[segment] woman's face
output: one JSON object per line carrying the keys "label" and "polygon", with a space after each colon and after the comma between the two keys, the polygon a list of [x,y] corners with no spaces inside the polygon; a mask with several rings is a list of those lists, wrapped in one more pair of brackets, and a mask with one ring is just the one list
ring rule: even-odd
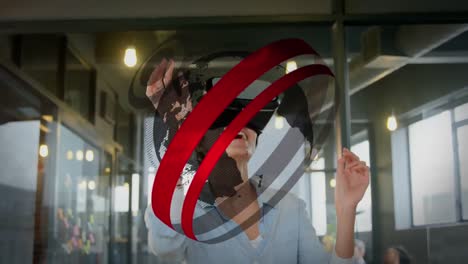
{"label": "woman's face", "polygon": [[257,139],[257,133],[253,130],[249,128],[245,127],[238,134],[231,142],[229,146],[226,149],[227,155],[237,161],[248,161],[251,157],[255,151]]}
{"label": "woman's face", "polygon": [[[257,137],[257,133],[253,130],[248,127],[243,128],[231,142],[226,149],[227,156],[233,159],[237,162],[242,161],[248,161],[254,153],[256,147]],[[200,143],[200,150],[206,154],[225,129],[226,128],[209,129]]]}
{"label": "woman's face", "polygon": [[[235,187],[242,183],[246,180],[241,173],[246,166],[248,161],[255,150],[257,135],[254,130],[247,128],[243,128],[231,142],[222,156],[218,161],[210,175],[209,178],[210,185],[213,193],[216,197],[231,196],[236,193]],[[226,128],[209,129],[198,146],[198,155],[205,155]],[[243,175],[247,177],[249,175]]]}

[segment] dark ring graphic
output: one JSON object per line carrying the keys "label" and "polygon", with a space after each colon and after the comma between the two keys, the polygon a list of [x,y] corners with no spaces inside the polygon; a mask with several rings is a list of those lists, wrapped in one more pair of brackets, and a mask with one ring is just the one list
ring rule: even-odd
{"label": "dark ring graphic", "polygon": [[[208,129],[229,103],[251,83],[267,71],[285,60],[296,56],[310,54],[319,56],[310,46],[300,39],[288,39],[275,42],[262,48],[246,58],[227,73],[202,99],[183,123],[171,142],[161,162],[154,181],[152,196],[152,208],[157,217],[168,226],[174,229],[170,219],[170,211],[172,199],[178,179],[191,154]],[[276,96],[298,82],[312,76],[319,75],[333,75],[327,66],[318,64],[303,67],[288,74],[277,80],[253,100],[229,125],[210,150],[198,169],[190,187],[183,205],[182,218],[182,229],[188,237],[197,240],[193,231],[193,217],[196,203],[204,183],[220,156],[240,129],[267,103]],[[282,187],[288,191],[300,177],[294,177],[303,166],[299,166],[294,174]],[[237,231],[232,230],[225,235],[202,242],[214,243],[227,239],[223,237]],[[278,192],[271,200],[277,202],[285,195]],[[323,129],[321,138],[327,137],[327,129]],[[328,117],[333,117],[333,110]],[[175,225],[179,231],[180,225]],[[251,218],[247,222],[251,222]]]}
{"label": "dark ring graphic", "polygon": [[152,197],[152,208],[157,217],[168,226],[174,229],[170,220],[170,209],[173,195],[176,185],[184,166],[187,162],[191,154],[205,133],[211,125],[232,100],[238,96],[248,85],[268,70],[280,63],[288,59],[299,55],[310,54],[318,55],[313,49],[302,40],[298,39],[287,39],[275,42],[264,47],[255,52],[243,60],[226,74],[201,100],[181,126],[169,146],[161,162],[157,172],[153,186]]}
{"label": "dark ring graphic", "polygon": [[233,120],[220,136],[210,149],[198,169],[190,186],[186,197],[184,203],[182,214],[182,228],[187,236],[192,239],[197,240],[193,232],[193,227],[192,223],[195,208],[198,197],[211,171],[226,148],[238,133],[250,120],[256,113],[275,97],[296,83],[311,76],[322,74],[333,76],[329,68],[323,65],[309,65],[296,70],[284,76],[273,83],[244,108],[240,114]]}

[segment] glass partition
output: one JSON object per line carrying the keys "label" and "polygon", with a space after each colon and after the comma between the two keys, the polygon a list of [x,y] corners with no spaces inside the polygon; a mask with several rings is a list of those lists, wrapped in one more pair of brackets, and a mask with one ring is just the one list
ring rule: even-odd
{"label": "glass partition", "polygon": [[102,152],[97,148],[91,145],[65,126],[61,125],[60,130],[59,148],[57,152],[57,179],[55,183],[54,203],[55,218],[51,221],[54,227],[54,233],[49,236],[49,245],[52,246],[49,263],[61,263],[65,261],[73,261],[79,263],[108,263],[109,213],[110,203],[109,198],[111,169],[108,162],[103,169],[101,164]]}

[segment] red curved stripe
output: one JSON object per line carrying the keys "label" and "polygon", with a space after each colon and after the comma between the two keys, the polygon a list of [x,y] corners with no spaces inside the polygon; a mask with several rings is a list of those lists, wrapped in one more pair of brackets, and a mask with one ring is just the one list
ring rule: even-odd
{"label": "red curved stripe", "polygon": [[323,65],[309,65],[296,70],[284,76],[276,81],[260,94],[251,102],[243,110],[229,125],[210,149],[198,169],[190,186],[184,202],[182,213],[182,228],[187,236],[192,239],[197,240],[193,231],[193,217],[196,204],[199,195],[211,171],[227,147],[238,133],[255,115],[259,111],[275,97],[286,90],[291,87],[296,83],[309,77],[321,74],[333,75],[329,68]]}
{"label": "red curved stripe", "polygon": [[311,47],[302,40],[298,39],[287,39],[272,43],[258,50],[243,60],[226,74],[223,77],[202,99],[190,114],[179,129],[169,146],[161,162],[155,177],[152,192],[152,208],[157,217],[167,225],[173,229],[170,219],[170,210],[173,194],[178,180],[184,167],[193,151],[205,133],[211,125],[222,112],[232,101],[239,94],[251,83],[267,71],[282,62],[288,59],[299,55],[310,54],[318,55]]}

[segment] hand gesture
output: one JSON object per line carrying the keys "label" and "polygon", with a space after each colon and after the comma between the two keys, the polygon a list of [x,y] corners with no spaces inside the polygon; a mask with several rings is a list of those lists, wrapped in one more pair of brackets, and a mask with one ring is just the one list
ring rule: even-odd
{"label": "hand gesture", "polygon": [[170,60],[163,59],[160,64],[156,66],[149,79],[146,91],[146,95],[150,100],[169,129],[169,141],[173,137],[175,133],[187,116],[192,110],[192,104],[189,89],[189,83],[186,79],[184,74],[181,70],[177,74],[177,80],[173,81],[175,68],[175,63],[172,59]]}
{"label": "hand gesture", "polygon": [[172,81],[172,77],[174,69],[174,64],[175,64],[173,60],[168,61],[164,58],[159,65],[156,66],[151,75],[148,81],[146,91],[146,95],[154,105],[155,109],[158,109],[159,103],[166,88],[167,87],[171,86]]}
{"label": "hand gesture", "polygon": [[369,168],[364,161],[360,161],[359,157],[344,147],[342,157],[338,159],[338,165],[336,177],[335,201],[337,213],[347,209],[355,210],[355,209],[362,198],[369,184]]}

